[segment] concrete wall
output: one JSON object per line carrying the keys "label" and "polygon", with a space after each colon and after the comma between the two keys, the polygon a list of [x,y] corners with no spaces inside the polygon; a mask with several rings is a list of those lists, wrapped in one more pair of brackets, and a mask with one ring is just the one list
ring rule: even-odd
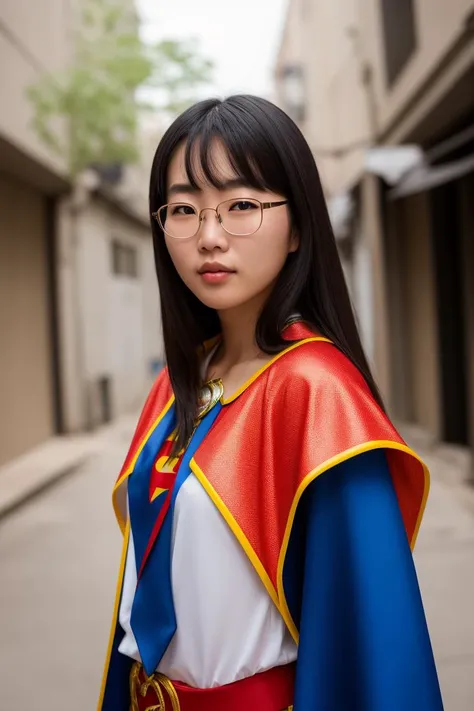
{"label": "concrete wall", "polygon": [[371,365],[374,366],[375,362],[374,306],[374,292],[372,258],[369,240],[365,230],[365,226],[359,217],[354,233],[354,239],[351,280],[352,284],[352,296],[359,330],[366,354]]}
{"label": "concrete wall", "polygon": [[[286,98],[284,88],[283,76],[286,68],[296,66],[303,66],[306,70],[305,51],[305,45],[302,40],[305,30],[305,22],[307,14],[310,10],[305,7],[309,4],[304,0],[289,0],[287,10],[286,19],[284,25],[274,72],[275,79],[273,96],[273,100],[284,109],[289,110],[285,103]],[[299,124],[300,128],[306,133],[306,121],[302,120]],[[305,81],[306,90],[309,90],[309,83]]]}
{"label": "concrete wall", "polygon": [[82,366],[83,362],[80,333],[80,316],[79,285],[76,264],[77,238],[74,213],[71,208],[71,200],[67,197],[58,201],[56,213],[57,233],[56,260],[56,276],[59,342],[59,375],[63,430],[68,433],[79,432],[85,427],[85,399],[82,382]]}
{"label": "concrete wall", "polygon": [[408,389],[410,399],[409,410],[406,414],[411,420],[420,425],[437,438],[440,433],[440,401],[439,346],[437,329],[436,306],[433,260],[430,241],[430,220],[427,194],[421,194],[405,199],[400,205],[400,217],[398,238],[401,243],[401,269],[398,276],[403,292],[404,310],[402,316],[404,327],[404,356],[406,360],[406,373]]}
{"label": "concrete wall", "polygon": [[[162,328],[159,293],[154,260],[153,248],[151,239],[145,238],[141,252],[141,259],[140,272],[142,281],[143,297],[144,348],[144,353],[145,363],[149,364],[157,360],[163,363],[165,359],[163,338],[162,337]],[[148,373],[148,379],[150,382],[150,376]]]}
{"label": "concrete wall", "polygon": [[[370,87],[365,80],[364,68],[367,60],[364,33],[361,25],[358,0],[322,0],[317,3],[305,2],[303,14],[299,1],[294,0],[290,5],[278,64],[301,60],[304,66],[307,94],[307,119],[301,127],[315,156],[327,198],[352,187],[362,178],[365,149],[372,139],[373,123],[372,97]],[[389,388],[389,352],[386,342],[386,300],[383,279],[383,249],[381,243],[381,219],[378,213],[379,199],[379,186],[372,177],[367,177],[361,186],[360,217],[354,248],[354,268],[350,280],[353,286],[355,304],[365,348],[373,365],[382,393],[387,396]],[[284,100],[284,91],[280,90],[279,95]]]}
{"label": "concrete wall", "polygon": [[[355,182],[362,170],[363,148],[348,151],[342,156],[335,158],[328,154],[332,149],[344,147],[368,140],[371,136],[368,95],[361,78],[364,58],[364,40],[359,25],[357,0],[327,0],[316,3],[293,0],[289,7],[286,24],[277,64],[278,69],[285,65],[300,62],[304,65],[306,93],[306,120],[300,125],[314,153],[323,181],[326,192],[330,195]],[[277,98],[284,109],[284,94],[280,78],[277,72]]]}
{"label": "concrete wall", "polygon": [[[306,28],[307,39],[305,43],[308,81],[308,138],[321,172],[326,192],[331,195],[355,183],[362,171],[363,148],[345,151],[344,148],[370,140],[370,125],[366,90],[361,77],[364,58],[363,38],[358,21],[358,0],[326,0],[318,3],[308,3],[309,11]],[[342,154],[336,157],[328,155],[328,151],[343,148]]]}
{"label": "concrete wall", "polygon": [[54,155],[40,143],[31,126],[32,110],[26,95],[26,90],[28,86],[38,81],[42,74],[63,69],[69,60],[71,51],[70,18],[70,11],[71,0],[43,0],[39,3],[28,0],[3,0],[0,4],[0,94],[2,108],[0,112],[0,136],[54,172],[61,174],[66,173],[66,166],[63,159]]}
{"label": "concrete wall", "polygon": [[364,44],[374,70],[374,83],[378,117],[379,131],[383,133],[388,131],[401,112],[417,94],[421,88],[464,32],[464,27],[468,14],[474,10],[473,0],[414,0],[417,43],[415,50],[392,87],[387,86],[385,67],[385,61],[382,30],[381,3],[377,0],[361,1],[359,3],[361,25],[364,29]]}
{"label": "concrete wall", "polygon": [[53,410],[48,292],[48,274],[46,256],[46,206],[41,195],[23,183],[0,174],[0,388],[2,407],[0,418],[0,464],[47,439],[53,433]]}
{"label": "concrete wall", "polygon": [[[141,405],[144,394],[152,380],[152,363],[162,358],[160,323],[158,312],[159,301],[151,251],[151,239],[149,230],[114,210],[102,200],[96,199],[81,213],[77,227],[78,291],[79,289],[82,374],[90,408],[93,404],[94,391],[100,378],[110,378],[112,415],[116,416]],[[138,278],[112,273],[112,245],[113,239],[136,250],[138,263]]]}
{"label": "concrete wall", "polygon": [[[299,61],[303,62],[306,78],[307,102],[307,117],[302,128],[312,148],[322,175],[326,194],[332,195],[351,186],[358,181],[363,170],[364,152],[376,132],[385,142],[402,141],[413,131],[415,118],[398,127],[397,123],[428,80],[463,34],[465,20],[469,12],[474,10],[473,0],[415,0],[417,42],[416,49],[392,87],[387,86],[380,0],[320,0],[316,3],[294,0],[290,4],[277,65]],[[474,64],[474,49],[471,45],[460,59],[460,66],[447,75],[444,89],[449,90],[468,63]],[[438,97],[434,91],[429,102],[418,110],[416,121],[427,119]],[[282,91],[277,76],[277,97],[284,107]],[[343,148],[338,156],[327,155],[332,148]],[[467,84],[462,96],[469,93]],[[370,67],[370,74],[365,73],[365,67]],[[457,97],[461,107],[462,99]]]}

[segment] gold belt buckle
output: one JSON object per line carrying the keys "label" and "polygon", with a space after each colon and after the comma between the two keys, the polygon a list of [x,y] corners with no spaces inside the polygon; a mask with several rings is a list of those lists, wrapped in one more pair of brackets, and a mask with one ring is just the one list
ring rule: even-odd
{"label": "gold belt buckle", "polygon": [[165,711],[166,708],[163,690],[167,693],[171,703],[172,711],[180,711],[180,702],[175,688],[171,680],[162,674],[156,672],[150,676],[147,676],[144,682],[140,682],[139,676],[141,668],[141,664],[135,661],[130,674],[130,689],[131,707],[130,711],[139,711],[138,698],[140,694],[144,698],[151,687],[154,691],[156,695],[158,703],[150,706],[146,707],[145,711]]}

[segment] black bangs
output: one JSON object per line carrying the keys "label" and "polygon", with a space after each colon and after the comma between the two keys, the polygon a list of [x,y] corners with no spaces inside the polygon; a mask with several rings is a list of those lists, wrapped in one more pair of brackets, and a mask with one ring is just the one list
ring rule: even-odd
{"label": "black bangs", "polygon": [[268,134],[252,114],[243,110],[242,106],[229,102],[217,105],[192,126],[186,139],[185,160],[185,167],[188,179],[191,185],[196,188],[203,184],[211,185],[218,189],[222,189],[229,177],[223,175],[214,159],[214,151],[216,140],[224,146],[235,178],[256,189],[265,190],[281,193],[286,193],[285,169],[269,140]]}

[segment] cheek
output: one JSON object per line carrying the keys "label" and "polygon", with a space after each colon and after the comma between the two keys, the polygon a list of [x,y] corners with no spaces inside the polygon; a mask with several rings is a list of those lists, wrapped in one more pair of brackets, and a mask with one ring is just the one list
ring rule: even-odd
{"label": "cheek", "polygon": [[186,283],[192,270],[192,265],[191,250],[186,249],[187,245],[177,243],[166,238],[166,245],[172,261],[178,273],[183,280]]}
{"label": "cheek", "polygon": [[261,275],[270,282],[276,278],[283,267],[286,261],[288,255],[290,243],[289,230],[282,230],[282,226],[277,224],[274,228],[270,225],[261,233],[257,233],[253,242],[249,247],[248,252],[245,256],[246,268],[253,273]]}

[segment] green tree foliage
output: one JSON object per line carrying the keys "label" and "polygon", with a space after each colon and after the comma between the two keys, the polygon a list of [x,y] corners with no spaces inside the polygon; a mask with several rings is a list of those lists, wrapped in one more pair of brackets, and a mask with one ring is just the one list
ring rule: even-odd
{"label": "green tree foliage", "polygon": [[153,96],[154,107],[173,114],[193,102],[195,89],[209,81],[212,69],[211,63],[202,58],[191,43],[164,41],[153,45],[144,43],[139,35],[136,15],[125,8],[121,0],[85,0],[74,38],[74,55],[71,64],[64,72],[44,76],[27,91],[34,108],[33,123],[38,136],[52,150],[66,157],[73,175],[93,164],[130,163],[138,159],[137,130],[140,112],[151,105],[139,100],[138,96]]}

